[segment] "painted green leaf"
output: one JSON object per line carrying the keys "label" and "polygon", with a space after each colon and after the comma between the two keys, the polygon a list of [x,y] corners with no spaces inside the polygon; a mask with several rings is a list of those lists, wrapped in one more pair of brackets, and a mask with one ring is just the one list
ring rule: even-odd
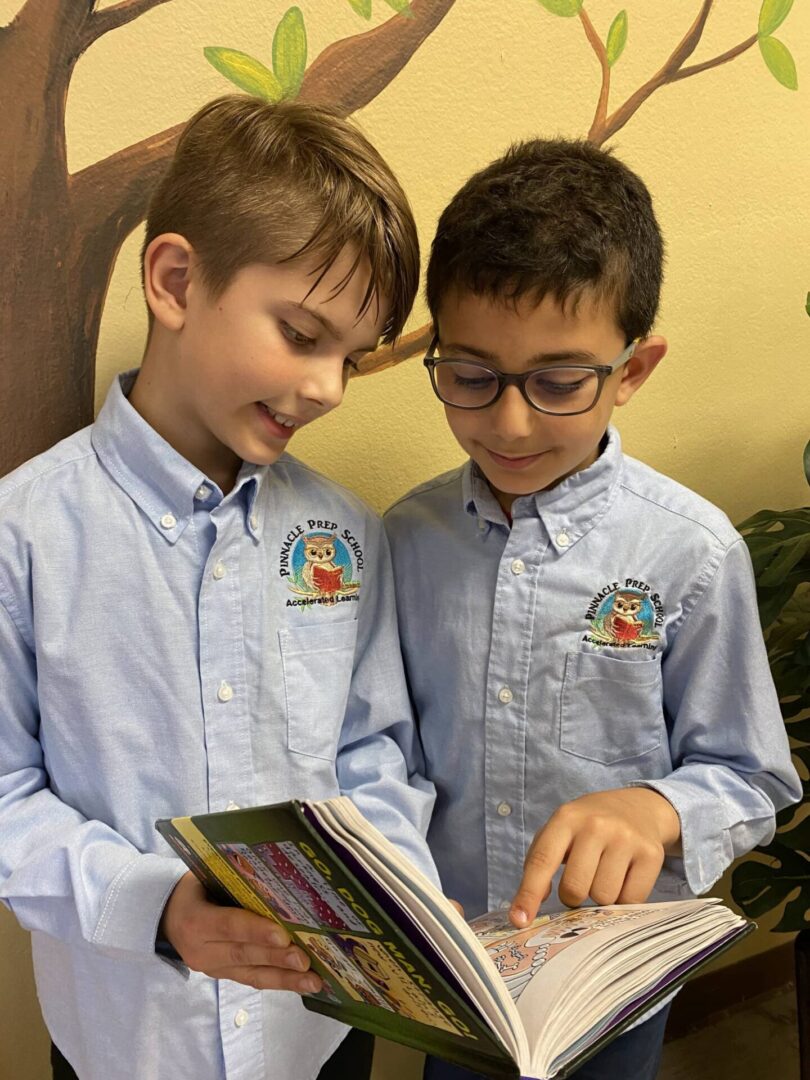
{"label": "painted green leaf", "polygon": [[806,311],[809,316],[810,314],[810,292],[808,292],[806,299]]}
{"label": "painted green leaf", "polygon": [[759,15],[758,28],[758,34],[760,38],[768,37],[781,25],[791,10],[793,0],[763,0]]}
{"label": "painted green leaf", "polygon": [[583,5],[584,0],[539,0],[540,3],[552,14],[564,17],[573,17],[578,15]]}
{"label": "painted green leaf", "polygon": [[617,14],[610,27],[606,43],[607,63],[611,67],[616,63],[624,49],[627,40],[628,28],[628,19],[626,11],[622,10]]}
{"label": "painted green leaf", "polygon": [[[810,484],[810,442],[809,440],[804,450],[803,459],[804,471],[808,484]],[[808,314],[810,314],[810,294],[808,294]]]}
{"label": "painted green leaf", "polygon": [[294,97],[299,91],[305,72],[307,56],[307,38],[303,15],[299,7],[291,7],[280,20],[275,32],[272,47],[273,66],[274,72],[282,88],[285,97]]}
{"label": "painted green leaf", "polygon": [[408,0],[384,0],[394,11],[407,17],[413,17],[413,13]]}
{"label": "painted green leaf", "polygon": [[372,14],[372,0],[348,0],[349,4],[356,13],[366,19],[370,19]]}
{"label": "painted green leaf", "polygon": [[283,95],[282,86],[271,70],[254,58],[240,51],[223,47],[207,47],[203,50],[206,58],[218,71],[238,87],[248,93],[274,102],[280,100]]}
{"label": "painted green leaf", "polygon": [[798,82],[795,62],[788,48],[781,42],[771,36],[758,39],[759,49],[768,68],[779,83],[789,89],[798,90]]}

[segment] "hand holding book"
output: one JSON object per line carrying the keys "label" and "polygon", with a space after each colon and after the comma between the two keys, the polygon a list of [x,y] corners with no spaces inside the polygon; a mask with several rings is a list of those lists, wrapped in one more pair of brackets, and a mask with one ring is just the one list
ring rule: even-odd
{"label": "hand holding book", "polygon": [[157,822],[160,832],[222,905],[238,905],[280,924],[305,953],[323,982],[320,992],[303,997],[305,1006],[362,1029],[413,1046],[493,1078],[547,1080],[568,1075],[716,955],[754,927],[713,899],[594,907],[542,915],[518,931],[502,910],[466,923],[452,903],[360,814],[349,799],[343,797],[314,803],[289,803]]}
{"label": "hand holding book", "polygon": [[259,989],[291,990],[300,993],[316,993],[322,989],[321,979],[310,969],[310,957],[294,943],[283,926],[261,915],[240,908],[224,907],[211,901],[204,887],[193,873],[188,873],[179,880],[166,905],[159,929],[159,937],[168,942],[189,968],[219,979],[227,979]]}

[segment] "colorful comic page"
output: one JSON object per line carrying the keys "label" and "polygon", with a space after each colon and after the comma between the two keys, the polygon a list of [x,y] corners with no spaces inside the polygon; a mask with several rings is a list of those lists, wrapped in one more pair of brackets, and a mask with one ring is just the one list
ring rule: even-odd
{"label": "colorful comic page", "polygon": [[458,1030],[431,1001],[388,952],[381,942],[366,938],[358,938],[350,935],[336,934],[332,938],[387,1002],[387,1007],[393,1011],[428,1025],[458,1034]]}
{"label": "colorful comic page", "polygon": [[629,920],[641,918],[641,914],[631,910],[625,913],[593,907],[587,907],[538,917],[526,928],[516,929],[504,913],[492,912],[473,920],[470,925],[485,948],[503,978],[513,1000],[517,1002],[528,985],[544,966],[574,942],[603,928]]}
{"label": "colorful comic page", "polygon": [[293,921],[312,927],[326,927],[337,930],[365,931],[366,927],[327,880],[318,871],[292,841],[255,844],[253,850],[265,864],[282,882],[287,891],[294,897],[302,916]]}
{"label": "colorful comic page", "polygon": [[268,866],[256,855],[249,845],[241,843],[220,843],[219,848],[228,860],[253,889],[276,911],[280,918],[296,923],[307,922],[310,915],[298,902],[294,896],[285,886],[280,876],[272,872]]}
{"label": "colorful comic page", "polygon": [[329,935],[299,931],[294,934],[302,945],[317,957],[343,989],[349,997],[356,1001],[393,1011],[391,1003],[374,984],[365,975],[361,969],[347,953]]}

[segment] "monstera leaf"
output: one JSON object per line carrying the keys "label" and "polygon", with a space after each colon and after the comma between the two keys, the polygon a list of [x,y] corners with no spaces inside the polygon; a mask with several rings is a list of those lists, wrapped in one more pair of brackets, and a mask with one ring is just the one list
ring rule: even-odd
{"label": "monstera leaf", "polygon": [[[762,510],[738,526],[749,548],[756,577],[760,615],[773,676],[798,769],[803,777],[810,775],[810,650],[810,506],[788,511]],[[732,872],[732,895],[743,911],[753,919],[784,903],[782,915],[774,930],[778,932],[810,930],[810,814],[806,813],[810,795],[810,779],[803,779],[804,799],[799,807],[788,807],[777,815],[777,832],[772,843],[759,849]],[[772,22],[791,5],[772,3],[769,14]],[[810,441],[804,451],[805,474],[810,484]]]}

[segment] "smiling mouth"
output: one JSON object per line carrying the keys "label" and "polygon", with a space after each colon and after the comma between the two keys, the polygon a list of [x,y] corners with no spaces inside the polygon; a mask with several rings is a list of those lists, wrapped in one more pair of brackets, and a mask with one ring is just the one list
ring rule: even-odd
{"label": "smiling mouth", "polygon": [[539,452],[534,454],[521,456],[505,456],[487,448],[487,452],[492,459],[499,465],[507,469],[519,469],[533,463],[543,456],[544,452]]}
{"label": "smiling mouth", "polygon": [[263,402],[258,402],[259,405],[278,425],[292,429],[300,426],[301,421],[273,410]]}
{"label": "smiling mouth", "polygon": [[257,408],[270,435],[274,438],[288,440],[301,425],[303,421],[274,410],[262,402],[257,402]]}

